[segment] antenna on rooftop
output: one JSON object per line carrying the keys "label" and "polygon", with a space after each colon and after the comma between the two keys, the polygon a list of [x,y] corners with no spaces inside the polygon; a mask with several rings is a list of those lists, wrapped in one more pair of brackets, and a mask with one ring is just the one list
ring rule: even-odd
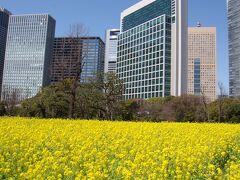
{"label": "antenna on rooftop", "polygon": [[202,26],[200,22],[197,22],[197,27],[201,27]]}

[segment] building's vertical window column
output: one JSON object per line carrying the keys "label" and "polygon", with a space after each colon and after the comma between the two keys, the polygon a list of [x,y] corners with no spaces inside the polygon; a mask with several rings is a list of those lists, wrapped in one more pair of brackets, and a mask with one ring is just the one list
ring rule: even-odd
{"label": "building's vertical window column", "polygon": [[197,57],[194,61],[194,95],[200,95],[201,93],[201,70],[200,72],[201,66],[200,59],[198,58]]}
{"label": "building's vertical window column", "polygon": [[164,61],[165,66],[164,71],[165,73],[164,96],[170,96],[171,92],[171,17],[165,16],[165,37],[164,41],[165,48],[164,46],[165,58],[164,56],[165,63]]}
{"label": "building's vertical window column", "polygon": [[171,0],[171,9],[172,19],[172,23],[175,23],[176,19],[176,0]]}

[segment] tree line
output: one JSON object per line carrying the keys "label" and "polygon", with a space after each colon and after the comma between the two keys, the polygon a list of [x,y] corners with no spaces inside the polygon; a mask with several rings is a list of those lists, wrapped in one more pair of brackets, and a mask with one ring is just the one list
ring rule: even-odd
{"label": "tree line", "polygon": [[62,81],[44,88],[34,97],[23,101],[19,103],[14,101],[14,99],[0,103],[0,115],[47,118],[89,119],[110,120],[139,121],[160,122],[164,121],[181,122],[221,122],[240,123],[240,98],[229,98],[223,94],[215,101],[207,104],[204,95],[199,96],[185,95],[178,97],[162,97],[145,100],[135,99],[126,101],[121,98],[124,91],[124,87],[120,79],[114,74],[103,74],[91,79],[88,83],[76,84],[75,79],[65,79]]}

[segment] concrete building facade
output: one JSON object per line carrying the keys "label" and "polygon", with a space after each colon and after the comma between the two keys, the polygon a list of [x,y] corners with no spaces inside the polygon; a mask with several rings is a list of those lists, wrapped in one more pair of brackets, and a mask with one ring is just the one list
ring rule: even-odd
{"label": "concrete building facade", "polygon": [[216,100],[217,96],[217,72],[216,37],[216,27],[201,27],[199,23],[198,27],[190,27],[188,30],[188,94],[197,95],[204,95],[208,101],[212,101]]}

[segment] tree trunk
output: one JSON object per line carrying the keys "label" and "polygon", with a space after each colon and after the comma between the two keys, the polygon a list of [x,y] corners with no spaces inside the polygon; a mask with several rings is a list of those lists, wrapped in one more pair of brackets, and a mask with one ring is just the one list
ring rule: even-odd
{"label": "tree trunk", "polygon": [[70,103],[69,114],[69,118],[71,119],[75,118],[74,113],[75,113],[75,109],[76,95],[78,84],[78,78],[74,79],[73,85],[71,89],[71,94]]}

